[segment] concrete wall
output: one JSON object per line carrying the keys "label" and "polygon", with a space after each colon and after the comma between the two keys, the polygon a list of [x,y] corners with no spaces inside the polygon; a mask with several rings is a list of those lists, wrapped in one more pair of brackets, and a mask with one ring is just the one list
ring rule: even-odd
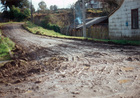
{"label": "concrete wall", "polygon": [[[124,1],[121,7],[113,14],[109,17],[109,35],[110,39],[121,39],[136,40],[140,40],[140,0],[124,0]],[[131,29],[131,10],[133,9],[137,9],[138,7],[139,23],[139,29]]]}

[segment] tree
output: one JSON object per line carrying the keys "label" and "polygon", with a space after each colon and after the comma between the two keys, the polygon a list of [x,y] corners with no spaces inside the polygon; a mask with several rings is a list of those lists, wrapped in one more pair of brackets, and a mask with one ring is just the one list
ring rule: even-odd
{"label": "tree", "polygon": [[26,17],[24,18],[29,18],[31,14],[29,9],[27,8],[25,8],[23,12],[23,15]]}
{"label": "tree", "polygon": [[54,7],[54,11],[57,11],[58,8],[55,4]]}
{"label": "tree", "polygon": [[57,5],[51,5],[50,8],[51,11],[57,11],[58,8]]}
{"label": "tree", "polygon": [[28,19],[30,16],[30,10],[27,8],[21,9],[18,7],[12,6],[10,10],[11,11],[7,11],[9,14],[9,18],[16,21],[21,21],[25,19]]}
{"label": "tree", "polygon": [[51,5],[50,8],[51,12],[53,9],[53,5]]}
{"label": "tree", "polygon": [[38,5],[41,11],[44,12],[45,12],[45,11],[47,7],[46,3],[43,1],[41,1]]}
{"label": "tree", "polygon": [[34,14],[35,13],[35,9],[33,4],[32,6],[32,10]]}
{"label": "tree", "polygon": [[23,7],[29,8],[29,4],[28,0],[0,0],[2,5],[3,5],[5,11],[6,10],[9,8],[11,9],[12,7],[13,6],[21,8],[25,8]]}

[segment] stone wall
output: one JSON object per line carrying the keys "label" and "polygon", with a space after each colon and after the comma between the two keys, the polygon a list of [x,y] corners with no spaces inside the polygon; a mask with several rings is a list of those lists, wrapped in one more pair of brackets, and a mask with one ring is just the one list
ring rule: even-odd
{"label": "stone wall", "polygon": [[[109,35],[110,39],[120,39],[135,40],[140,40],[140,0],[124,0],[124,1],[121,7],[113,14],[109,17]],[[133,9],[137,9],[138,7],[139,23],[139,29],[132,29],[131,24],[131,10]]]}

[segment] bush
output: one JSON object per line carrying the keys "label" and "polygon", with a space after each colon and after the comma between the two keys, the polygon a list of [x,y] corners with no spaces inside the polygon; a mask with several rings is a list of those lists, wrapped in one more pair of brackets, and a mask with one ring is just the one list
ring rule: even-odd
{"label": "bush", "polygon": [[45,16],[43,20],[41,21],[41,25],[43,28],[47,28],[47,25],[50,21],[50,16]]}
{"label": "bush", "polygon": [[[3,14],[5,18],[7,18],[17,21],[23,21],[24,19],[28,19],[30,16],[30,10],[27,8],[23,9],[17,8],[19,7],[11,6],[13,7],[9,10],[11,11],[5,12]],[[9,17],[6,17],[7,14]]]}
{"label": "bush", "polygon": [[54,30],[55,32],[59,32],[60,34],[60,27],[58,25],[52,24],[50,22],[50,16],[46,16],[41,22],[41,26],[44,28],[46,28],[50,30]]}
{"label": "bush", "polygon": [[10,58],[10,54],[9,53],[15,46],[15,44],[8,38],[6,38],[2,36],[0,38],[0,62],[2,60],[9,59]]}
{"label": "bush", "polygon": [[54,30],[55,32],[59,32],[60,34],[60,27],[59,26],[54,24],[48,23],[46,28],[50,30]]}

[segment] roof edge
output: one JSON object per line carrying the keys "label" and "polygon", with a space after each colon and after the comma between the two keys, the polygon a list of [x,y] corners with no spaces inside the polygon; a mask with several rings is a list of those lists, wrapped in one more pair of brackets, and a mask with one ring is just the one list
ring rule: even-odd
{"label": "roof edge", "polygon": [[125,0],[122,0],[122,1],[119,7],[117,8],[115,9],[117,10],[115,10],[110,14],[107,16],[109,17],[115,13],[116,11],[120,9]]}

